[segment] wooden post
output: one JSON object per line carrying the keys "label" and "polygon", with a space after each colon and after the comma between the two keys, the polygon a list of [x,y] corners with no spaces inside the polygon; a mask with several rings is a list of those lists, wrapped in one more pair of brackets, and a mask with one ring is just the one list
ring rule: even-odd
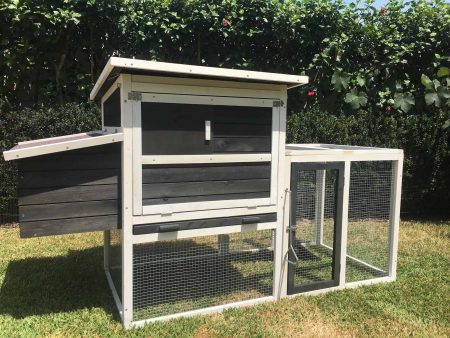
{"label": "wooden post", "polygon": [[316,178],[315,213],[315,231],[316,229],[315,241],[316,245],[321,245],[323,242],[323,236],[324,216],[325,198],[325,194],[326,170],[316,170]]}

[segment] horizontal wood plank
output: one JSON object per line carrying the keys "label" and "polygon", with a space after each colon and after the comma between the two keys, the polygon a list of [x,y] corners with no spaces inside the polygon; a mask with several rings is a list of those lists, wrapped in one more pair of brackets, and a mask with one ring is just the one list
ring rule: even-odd
{"label": "horizontal wood plank", "polygon": [[213,106],[214,111],[212,119],[213,123],[222,123],[245,124],[251,124],[272,125],[272,107],[260,107],[238,106]]}
{"label": "horizontal wood plank", "polygon": [[161,232],[162,228],[168,228],[179,229],[177,231],[197,229],[228,226],[245,224],[249,224],[245,219],[254,220],[258,223],[274,222],[278,219],[276,213],[271,213],[267,214],[261,214],[242,216],[230,217],[214,218],[173,222],[157,223],[153,224],[133,225],[133,234],[138,235]]}
{"label": "horizontal wood plank", "polygon": [[60,187],[67,187],[79,185],[118,184],[119,169],[96,169],[94,170],[62,170],[57,172],[39,171],[27,172],[23,172],[19,180],[19,189],[37,188]]}
{"label": "horizontal wood plank", "polygon": [[272,127],[270,124],[262,124],[236,123],[213,123],[213,130],[214,136],[219,138],[224,137],[262,137],[260,136],[271,137]]}
{"label": "horizontal wood plank", "polygon": [[33,204],[51,204],[69,202],[76,202],[102,200],[118,199],[118,185],[88,185],[86,186],[77,186],[58,188],[49,188],[27,189],[19,189],[18,193],[19,199],[19,205],[21,206]]}
{"label": "horizontal wood plank", "polygon": [[25,222],[20,222],[20,237],[25,238],[45,236],[88,232],[95,231],[100,231],[111,230],[120,228],[120,218],[116,215],[111,215],[107,216],[102,216],[88,217],[52,220]]}
{"label": "horizontal wood plank", "polygon": [[19,218],[20,222],[43,220],[47,220],[82,217],[98,216],[113,215],[118,214],[118,200],[105,200],[103,201],[73,202],[67,203],[32,205],[21,206],[19,210],[20,213]]}
{"label": "horizontal wood plank", "polygon": [[270,162],[261,162],[259,163],[242,163],[228,164],[194,165],[190,164],[186,165],[175,165],[170,166],[164,165],[159,166],[143,165],[143,172],[142,183],[159,183],[182,182],[208,181],[244,179],[251,179],[270,178],[271,170]]}
{"label": "horizontal wood plank", "polygon": [[18,161],[20,172],[41,171],[79,170],[100,169],[116,169],[120,168],[120,153],[80,154],[72,154],[72,152],[64,152],[60,153],[57,153],[52,156],[32,157]]}
{"label": "horizontal wood plank", "polygon": [[253,179],[251,180],[240,180],[218,181],[192,182],[170,183],[143,184],[143,199],[177,197],[188,196],[209,195],[220,194],[241,193],[270,191],[270,179]]}
{"label": "horizontal wood plank", "polygon": [[226,152],[239,153],[247,152],[258,153],[271,152],[271,138],[267,137],[257,137],[253,138],[247,137],[225,138],[214,137],[213,142],[213,153],[222,153]]}

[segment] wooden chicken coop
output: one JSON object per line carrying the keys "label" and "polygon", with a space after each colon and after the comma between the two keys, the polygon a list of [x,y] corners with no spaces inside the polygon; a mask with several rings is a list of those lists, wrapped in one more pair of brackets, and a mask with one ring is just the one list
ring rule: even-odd
{"label": "wooden chicken coop", "polygon": [[5,160],[18,160],[20,233],[23,238],[104,230],[105,272],[125,328],[153,321],[214,312],[300,294],[320,292],[370,283],[395,280],[403,154],[402,150],[319,144],[285,145],[287,92],[290,88],[306,84],[309,78],[301,76],[165,63],[111,57],[91,92],[91,99],[102,103],[102,130],[79,134],[22,142],[4,153]]}

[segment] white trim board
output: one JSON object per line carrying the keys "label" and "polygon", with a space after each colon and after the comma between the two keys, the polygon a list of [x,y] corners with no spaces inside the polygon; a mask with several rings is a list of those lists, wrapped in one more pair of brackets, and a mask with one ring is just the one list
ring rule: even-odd
{"label": "white trim board", "polygon": [[144,60],[115,57],[111,57],[108,61],[90,94],[91,101],[95,99],[103,85],[115,68],[137,71],[148,72],[150,76],[153,73],[162,73],[182,75],[189,77],[195,76],[200,77],[216,79],[227,79],[244,80],[248,82],[258,82],[280,84],[291,85],[308,84],[308,76],[303,76],[254,71],[223,68],[198,66],[172,63],[160,62]]}
{"label": "white trim board", "polygon": [[265,297],[247,300],[210,307],[179,313],[149,319],[136,321],[132,322],[131,327],[136,328],[145,326],[146,324],[153,323],[159,321],[165,321],[180,318],[196,316],[201,315],[207,315],[215,313],[219,313],[231,308],[237,308],[250,306],[265,302],[273,301],[276,299],[272,296]]}
{"label": "white trim board", "polygon": [[23,142],[19,143],[17,146],[3,153],[5,161],[7,161],[48,154],[83,148],[101,145],[123,141],[123,133],[106,134],[100,131],[96,131],[94,132],[90,132],[56,137]]}

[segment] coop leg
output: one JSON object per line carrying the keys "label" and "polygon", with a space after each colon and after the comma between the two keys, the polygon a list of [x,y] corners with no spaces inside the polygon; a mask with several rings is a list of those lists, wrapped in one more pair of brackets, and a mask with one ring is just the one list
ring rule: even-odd
{"label": "coop leg", "polygon": [[229,235],[223,234],[219,235],[218,234],[219,249],[219,253],[220,255],[227,254],[229,251]]}
{"label": "coop leg", "polygon": [[322,245],[323,241],[324,212],[325,198],[325,170],[316,170],[316,194],[315,205],[315,226],[316,232],[315,245]]}

